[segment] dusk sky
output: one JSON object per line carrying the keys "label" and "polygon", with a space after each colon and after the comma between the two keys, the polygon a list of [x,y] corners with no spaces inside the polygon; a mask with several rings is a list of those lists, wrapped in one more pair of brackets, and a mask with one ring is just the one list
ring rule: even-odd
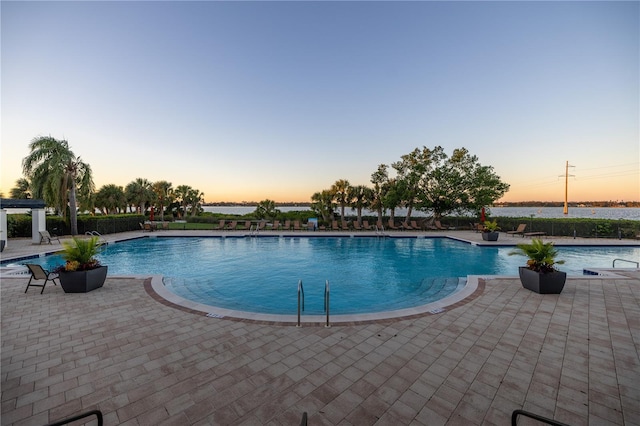
{"label": "dusk sky", "polygon": [[312,193],[327,189],[339,178],[370,186],[370,177],[380,163],[390,164],[417,147],[442,145],[448,153],[464,146],[512,187],[501,201],[564,200],[565,161],[570,163],[569,199],[574,201],[603,200],[640,200],[640,2],[168,2],[1,2],[1,190],[6,198],[22,172],[21,163],[34,136],[48,136],[68,140],[75,154],[91,165],[97,189],[111,183],[124,186],[138,177],[192,186],[204,192],[206,202],[254,200],[309,201]]}

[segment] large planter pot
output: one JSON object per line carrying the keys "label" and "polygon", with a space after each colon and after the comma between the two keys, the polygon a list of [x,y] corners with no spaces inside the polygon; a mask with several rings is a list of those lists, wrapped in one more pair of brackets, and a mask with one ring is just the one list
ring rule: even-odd
{"label": "large planter pot", "polygon": [[482,235],[483,240],[488,241],[497,241],[499,236],[499,232],[495,231],[496,232],[483,232]]}
{"label": "large planter pot", "polygon": [[84,271],[63,271],[59,273],[59,279],[62,287],[65,293],[85,293],[96,289],[102,287],[106,279],[108,266],[100,266],[100,267],[92,270]]}
{"label": "large planter pot", "polygon": [[0,251],[1,253],[4,249],[6,244],[6,241],[4,240],[0,240]]}
{"label": "large planter pot", "polygon": [[557,271],[549,273],[542,273],[531,270],[526,267],[519,267],[519,274],[522,285],[525,288],[540,294],[560,294],[566,282],[566,272]]}

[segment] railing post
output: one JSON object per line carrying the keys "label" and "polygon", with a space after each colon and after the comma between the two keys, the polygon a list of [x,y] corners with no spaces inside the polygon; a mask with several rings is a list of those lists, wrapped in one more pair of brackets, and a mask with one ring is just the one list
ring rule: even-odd
{"label": "railing post", "polygon": [[303,312],[304,308],[304,292],[302,282],[302,280],[299,280],[298,286],[298,290],[297,294],[298,298],[297,320],[297,324],[296,327],[301,327],[301,307]]}
{"label": "railing post", "polygon": [[330,287],[329,282],[330,281],[326,280],[325,287],[325,302],[326,318],[326,322],[325,327],[327,328],[331,327],[330,324]]}

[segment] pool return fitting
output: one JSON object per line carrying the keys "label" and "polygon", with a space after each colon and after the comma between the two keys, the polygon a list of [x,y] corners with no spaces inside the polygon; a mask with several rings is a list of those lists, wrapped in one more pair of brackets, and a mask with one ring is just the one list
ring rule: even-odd
{"label": "pool return fitting", "polygon": [[[298,303],[297,308],[297,323],[296,327],[301,327],[301,312],[304,311],[304,288],[301,280],[299,280],[298,284],[297,299]],[[327,328],[331,327],[330,322],[330,285],[327,279],[325,283],[324,300],[324,310],[326,314],[326,318],[325,327]]]}

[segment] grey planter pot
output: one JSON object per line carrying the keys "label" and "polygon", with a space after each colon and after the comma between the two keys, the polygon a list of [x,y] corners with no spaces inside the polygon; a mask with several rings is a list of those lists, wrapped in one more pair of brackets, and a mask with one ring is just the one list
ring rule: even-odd
{"label": "grey planter pot", "polygon": [[566,282],[566,272],[557,271],[550,273],[541,273],[531,270],[526,267],[519,267],[519,274],[521,282],[524,288],[540,294],[560,294]]}
{"label": "grey planter pot", "polygon": [[65,293],[85,293],[96,289],[102,287],[106,279],[108,266],[102,266],[93,270],[83,271],[64,271],[59,273],[59,279],[62,287]]}
{"label": "grey planter pot", "polygon": [[488,241],[497,241],[499,236],[499,232],[495,231],[493,232],[482,232],[482,236],[483,240]]}

